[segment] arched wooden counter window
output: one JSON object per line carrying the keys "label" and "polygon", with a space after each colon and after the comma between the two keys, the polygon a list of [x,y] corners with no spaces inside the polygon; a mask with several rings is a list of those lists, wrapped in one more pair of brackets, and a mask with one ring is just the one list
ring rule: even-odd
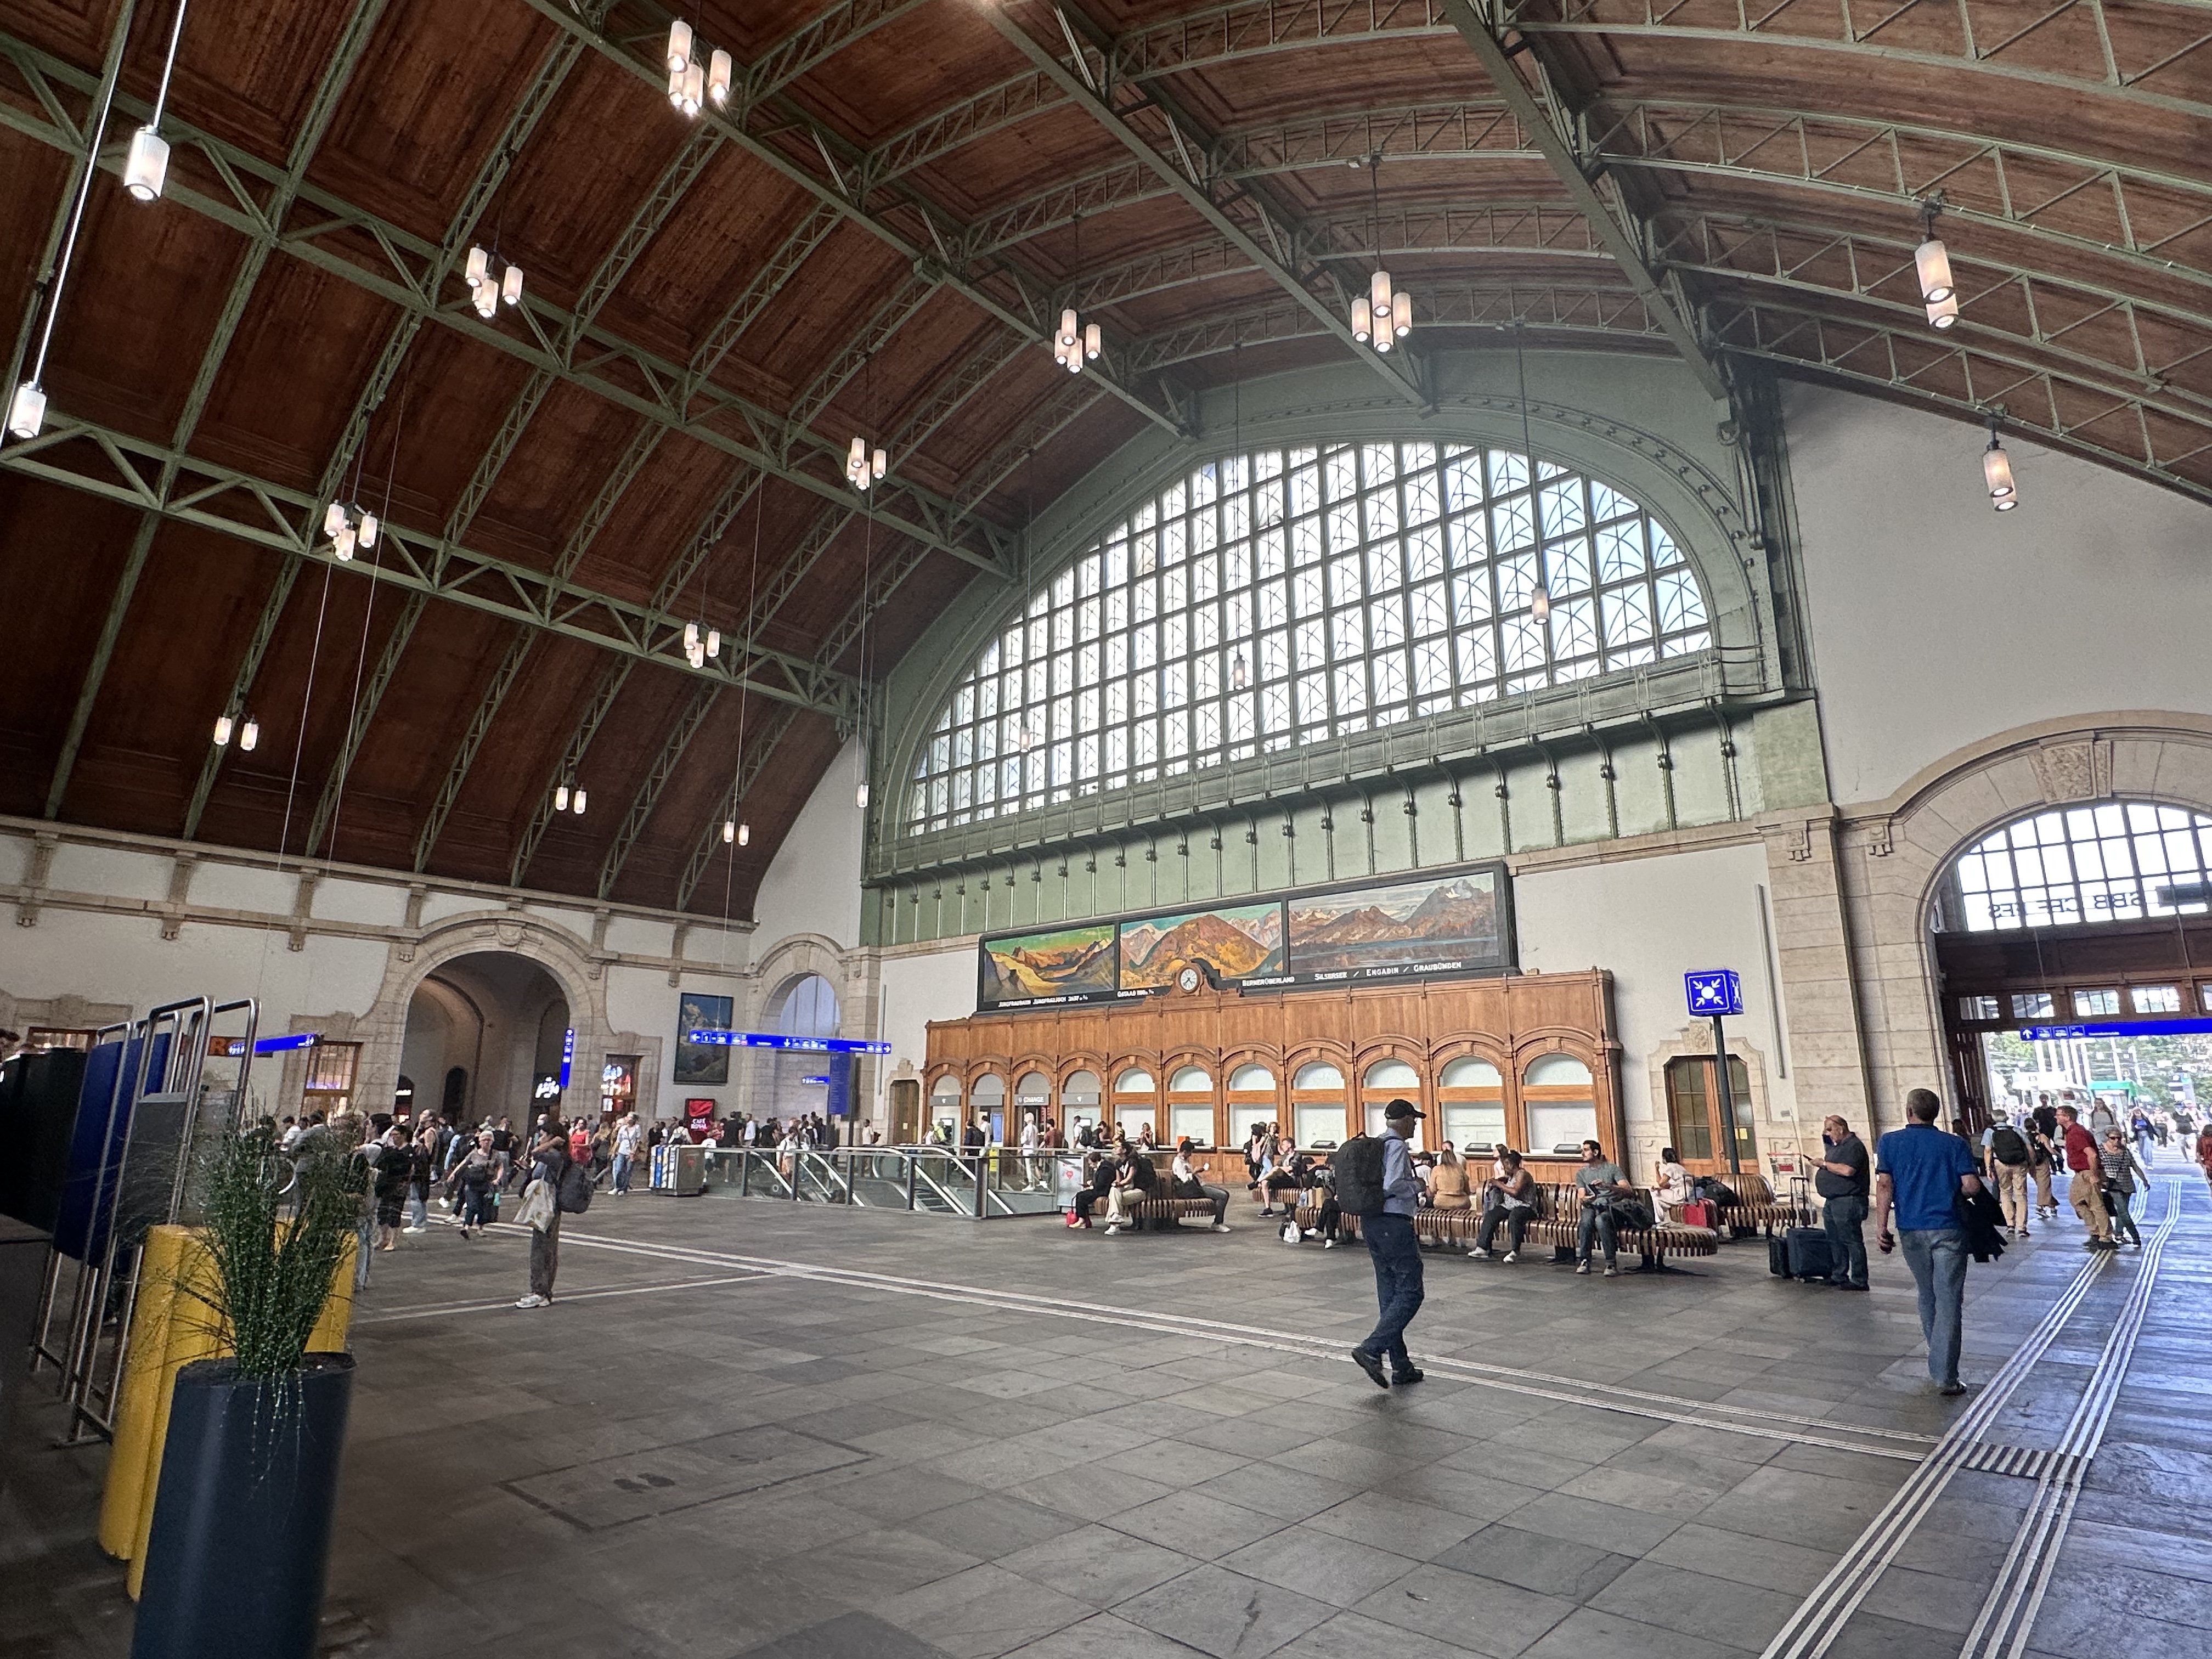
{"label": "arched wooden counter window", "polygon": [[1134,1142],[1144,1127],[1151,1127],[1158,1138],[1158,1091],[1155,1079],[1150,1071],[1132,1066],[1119,1073],[1115,1081],[1111,1115],[1119,1133]]}
{"label": "arched wooden counter window", "polygon": [[[1370,1065],[1363,1080],[1364,1122],[1368,1134],[1380,1135],[1385,1131],[1384,1110],[1389,1100],[1404,1097],[1419,1107],[1422,1095],[1420,1075],[1411,1064],[1398,1059],[1386,1059]],[[1425,1132],[1413,1138],[1415,1146],[1434,1146],[1436,1134],[1425,1122],[1417,1127]]]}
{"label": "arched wooden counter window", "polygon": [[1099,1121],[1103,1094],[1100,1075],[1086,1068],[1071,1072],[1060,1087],[1061,1129],[1068,1145],[1073,1146],[1079,1131],[1086,1125],[1095,1127]]}
{"label": "arched wooden counter window", "polygon": [[1583,1139],[1600,1139],[1594,1079],[1588,1066],[1579,1059],[1562,1053],[1541,1055],[1528,1064],[1523,1076],[1522,1095],[1528,1123],[1528,1152],[1534,1156],[1579,1157]]}
{"label": "arched wooden counter window", "polygon": [[1042,1072],[1031,1071],[1023,1073],[1016,1084],[1014,1099],[1015,1114],[1007,1139],[1018,1140],[1023,1124],[1033,1120],[1041,1125],[1048,1118],[1052,1102],[1050,1079]]}
{"label": "arched wooden counter window", "polygon": [[1346,1137],[1346,1088],[1341,1071],[1334,1064],[1318,1060],[1301,1067],[1292,1079],[1291,1097],[1293,1120],[1292,1130],[1297,1145],[1302,1147],[1339,1144]]}
{"label": "arched wooden counter window", "polygon": [[1463,1056],[1447,1064],[1438,1079],[1437,1095],[1442,1121],[1440,1133],[1462,1153],[1490,1153],[1509,1143],[1502,1075],[1493,1064],[1477,1056]]}
{"label": "arched wooden counter window", "polygon": [[1242,1146],[1249,1141],[1254,1124],[1280,1121],[1282,1111],[1277,1077],[1267,1066],[1249,1062],[1236,1068],[1229,1077],[1225,1096],[1227,1124],[1224,1145]]}
{"label": "arched wooden counter window", "polygon": [[1187,1135],[1198,1147],[1214,1145],[1216,1118],[1212,1077],[1203,1066],[1186,1065],[1176,1069],[1170,1077],[1168,1088],[1169,1131],[1166,1144],[1173,1145]]}
{"label": "arched wooden counter window", "polygon": [[988,1073],[975,1079],[970,1090],[970,1119],[983,1123],[988,1139],[994,1144],[1006,1139],[1006,1116],[1007,1094],[1006,1079],[994,1073]]}
{"label": "arched wooden counter window", "polygon": [[958,1077],[947,1074],[939,1077],[932,1085],[929,1104],[930,1125],[933,1130],[940,1126],[951,1125],[957,1140],[961,1119],[962,1093]]}

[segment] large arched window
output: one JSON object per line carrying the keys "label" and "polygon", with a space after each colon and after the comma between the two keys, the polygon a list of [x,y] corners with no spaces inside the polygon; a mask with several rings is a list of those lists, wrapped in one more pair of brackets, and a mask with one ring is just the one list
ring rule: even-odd
{"label": "large arched window", "polygon": [[1540,461],[1532,490],[1528,458],[1511,451],[1420,441],[1278,449],[1207,463],[1143,504],[1042,588],[982,653],[940,712],[916,760],[906,821],[910,834],[943,829],[1452,709],[1705,648],[1712,642],[1705,599],[1680,547],[1644,507],[1604,483]]}
{"label": "large arched window", "polygon": [[2023,817],[1990,836],[1960,856],[1954,867],[1958,910],[1950,925],[1977,932],[2206,914],[2212,860],[2212,819],[2179,809],[2137,802],[2066,808]]}

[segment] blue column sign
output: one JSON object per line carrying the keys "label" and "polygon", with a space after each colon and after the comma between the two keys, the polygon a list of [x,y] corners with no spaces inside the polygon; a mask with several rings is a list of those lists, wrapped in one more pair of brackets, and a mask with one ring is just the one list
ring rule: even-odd
{"label": "blue column sign", "polygon": [[569,1085],[575,1045],[575,1030],[568,1027],[565,1031],[559,1075],[559,1086],[564,1092]]}

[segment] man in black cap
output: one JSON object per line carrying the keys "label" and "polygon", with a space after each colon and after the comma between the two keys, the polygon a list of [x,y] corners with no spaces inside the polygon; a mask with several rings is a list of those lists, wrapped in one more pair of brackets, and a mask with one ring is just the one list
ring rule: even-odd
{"label": "man in black cap", "polygon": [[1413,1224],[1424,1189],[1413,1167],[1409,1143],[1424,1114],[1412,1103],[1402,1098],[1391,1100],[1384,1109],[1386,1132],[1382,1139],[1382,1210],[1362,1214],[1359,1224],[1374,1267],[1380,1315],[1377,1326],[1352,1357],[1378,1387],[1403,1386],[1421,1381],[1424,1375],[1411,1361],[1402,1334],[1424,1301],[1422,1255]]}

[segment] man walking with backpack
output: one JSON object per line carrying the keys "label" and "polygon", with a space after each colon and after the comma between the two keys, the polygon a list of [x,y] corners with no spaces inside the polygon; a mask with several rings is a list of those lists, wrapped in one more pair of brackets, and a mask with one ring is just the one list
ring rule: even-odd
{"label": "man walking with backpack", "polygon": [[2032,1152],[2027,1137],[2009,1122],[2008,1114],[2001,1109],[1995,1113],[1993,1124],[1983,1133],[1982,1142],[1987,1170],[1997,1189],[2008,1229],[2016,1240],[2030,1237],[2028,1218]]}
{"label": "man walking with backpack", "polygon": [[1331,1158],[1338,1203],[1343,1211],[1358,1216],[1375,1271],[1379,1312],[1377,1327],[1351,1356],[1377,1387],[1405,1386],[1421,1381],[1424,1375],[1410,1360],[1403,1334],[1424,1301],[1423,1263],[1413,1220],[1421,1200],[1422,1185],[1412,1165],[1409,1141],[1423,1113],[1403,1098],[1391,1100],[1384,1109],[1386,1132],[1380,1139],[1362,1135],[1349,1139]]}

